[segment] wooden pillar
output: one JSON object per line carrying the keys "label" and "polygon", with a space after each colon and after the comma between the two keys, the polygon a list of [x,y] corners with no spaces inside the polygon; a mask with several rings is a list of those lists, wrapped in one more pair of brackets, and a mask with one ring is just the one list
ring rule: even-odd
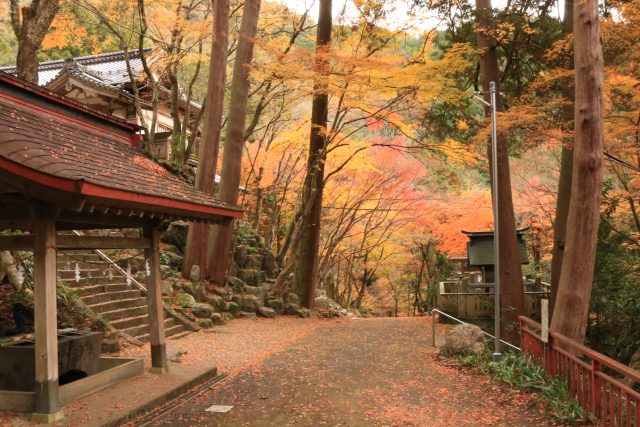
{"label": "wooden pillar", "polygon": [[34,290],[35,342],[35,409],[32,420],[39,423],[51,423],[63,417],[59,404],[57,321],[56,294],[56,239],[55,220],[50,216],[46,215],[34,220]]}
{"label": "wooden pillar", "polygon": [[148,301],[148,307],[150,319],[150,339],[152,362],[151,373],[164,373],[168,372],[165,335],[160,267],[159,248],[160,234],[157,223],[149,223],[144,230],[145,238],[150,239],[150,248],[145,250],[145,256],[149,264],[150,274],[147,281]]}

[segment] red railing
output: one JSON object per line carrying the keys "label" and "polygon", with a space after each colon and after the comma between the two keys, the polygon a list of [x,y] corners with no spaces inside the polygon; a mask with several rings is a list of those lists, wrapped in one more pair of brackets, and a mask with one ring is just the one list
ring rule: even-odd
{"label": "red railing", "polygon": [[586,411],[604,426],[627,426],[640,427],[640,393],[633,389],[635,384],[640,384],[640,373],[602,354],[588,348],[560,334],[550,332],[548,343],[542,341],[540,324],[524,316],[519,316],[522,352],[538,362],[548,374],[563,379],[572,395]]}

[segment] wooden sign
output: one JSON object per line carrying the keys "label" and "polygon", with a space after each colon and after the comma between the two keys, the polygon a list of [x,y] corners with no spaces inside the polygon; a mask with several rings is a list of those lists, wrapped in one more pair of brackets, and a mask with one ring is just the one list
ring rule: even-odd
{"label": "wooden sign", "polygon": [[541,340],[546,343],[548,343],[549,331],[549,326],[548,299],[541,299]]}

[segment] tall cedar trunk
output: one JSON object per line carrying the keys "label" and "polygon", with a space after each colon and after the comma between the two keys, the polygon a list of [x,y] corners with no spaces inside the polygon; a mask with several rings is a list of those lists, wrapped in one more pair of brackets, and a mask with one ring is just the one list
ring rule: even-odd
{"label": "tall cedar trunk", "polygon": [[[499,237],[500,253],[500,269],[499,273],[500,283],[501,317],[501,330],[502,336],[511,341],[515,341],[517,337],[517,316],[524,313],[524,294],[519,247],[516,234],[515,219],[511,189],[510,170],[508,151],[508,142],[506,136],[498,133],[497,143],[498,171],[491,171],[492,179],[498,179],[498,195],[499,201],[497,222],[500,229]],[[485,99],[489,101],[488,89],[491,81],[495,81],[497,91],[500,91],[500,73],[498,64],[495,39],[491,36],[492,13],[491,0],[477,0],[476,4],[478,17],[477,40],[480,57],[480,67],[482,86],[485,93]],[[504,111],[501,95],[496,95],[497,111]],[[488,147],[489,164],[491,164],[491,143]],[[491,112],[486,108],[485,113],[489,118]]]}
{"label": "tall cedar trunk", "polygon": [[17,75],[18,77],[34,83],[38,83],[38,66],[37,53],[48,30],[60,7],[58,0],[32,0],[29,6],[21,6],[22,1],[16,0],[10,0],[10,7],[11,22],[18,44],[18,49],[16,61]]}
{"label": "tall cedar trunk", "polygon": [[312,104],[310,139],[307,172],[304,185],[302,203],[304,212],[302,217],[300,242],[297,255],[297,267],[295,277],[295,288],[305,306],[309,308],[313,307],[317,282],[318,258],[320,239],[320,227],[324,181],[324,165],[326,157],[327,124],[328,116],[328,98],[326,77],[329,71],[328,54],[330,48],[332,25],[331,0],[320,0],[317,31],[315,67],[318,78],[314,86],[314,94]]}
{"label": "tall cedar trunk", "polygon": [[584,0],[574,3],[574,55],[576,75],[575,80],[575,139],[571,202],[567,222],[567,238],[557,297],[551,324],[551,329],[579,342],[583,341],[586,329],[595,263],[603,174],[603,69],[602,48],[600,43],[598,5],[597,0]]}
{"label": "tall cedar trunk", "polygon": [[[562,266],[565,246],[567,218],[570,204],[573,162],[573,138],[564,136],[561,154],[560,172],[556,205],[556,214],[554,224],[554,237],[551,270],[551,291],[549,305],[549,312],[553,313]],[[573,84],[563,86],[562,90],[563,96],[568,101],[563,110],[563,121],[566,127],[565,134],[570,133],[573,128],[573,115],[575,100],[575,89]],[[563,24],[563,33],[566,37],[573,32],[573,0],[565,0]],[[573,68],[573,59],[566,66]]]}
{"label": "tall cedar trunk", "polygon": [[[235,59],[231,88],[230,99],[220,186],[217,197],[222,201],[231,205],[237,205],[241,177],[242,156],[245,141],[244,134],[250,85],[249,77],[260,7],[260,0],[245,0]],[[218,225],[212,230],[208,258],[208,276],[211,281],[221,285],[225,283],[226,272],[229,265],[234,226],[232,221],[225,225]]]}
{"label": "tall cedar trunk", "polygon": [[[195,187],[212,196],[215,192],[215,177],[219,148],[222,121],[226,72],[226,61],[228,49],[229,17],[229,0],[214,0],[213,41],[210,58],[208,87],[205,101],[206,109],[203,127],[203,135],[200,142],[197,173]],[[188,233],[183,271],[184,276],[189,275],[193,265],[200,266],[202,276],[207,277],[206,266],[208,237],[210,228],[208,224],[198,223],[192,223]]]}

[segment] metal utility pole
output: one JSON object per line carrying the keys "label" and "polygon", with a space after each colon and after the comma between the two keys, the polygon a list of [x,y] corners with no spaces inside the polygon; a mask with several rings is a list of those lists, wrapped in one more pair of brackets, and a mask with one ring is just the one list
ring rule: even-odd
{"label": "metal utility pole", "polygon": [[491,116],[491,178],[492,180],[494,228],[494,325],[495,331],[494,352],[492,355],[493,362],[499,362],[502,358],[501,350],[500,327],[500,266],[499,228],[498,213],[499,202],[498,197],[498,186],[497,171],[498,167],[497,154],[497,131],[496,84],[492,81],[489,88],[490,102],[485,101],[482,97],[474,96],[481,103],[490,108]]}

